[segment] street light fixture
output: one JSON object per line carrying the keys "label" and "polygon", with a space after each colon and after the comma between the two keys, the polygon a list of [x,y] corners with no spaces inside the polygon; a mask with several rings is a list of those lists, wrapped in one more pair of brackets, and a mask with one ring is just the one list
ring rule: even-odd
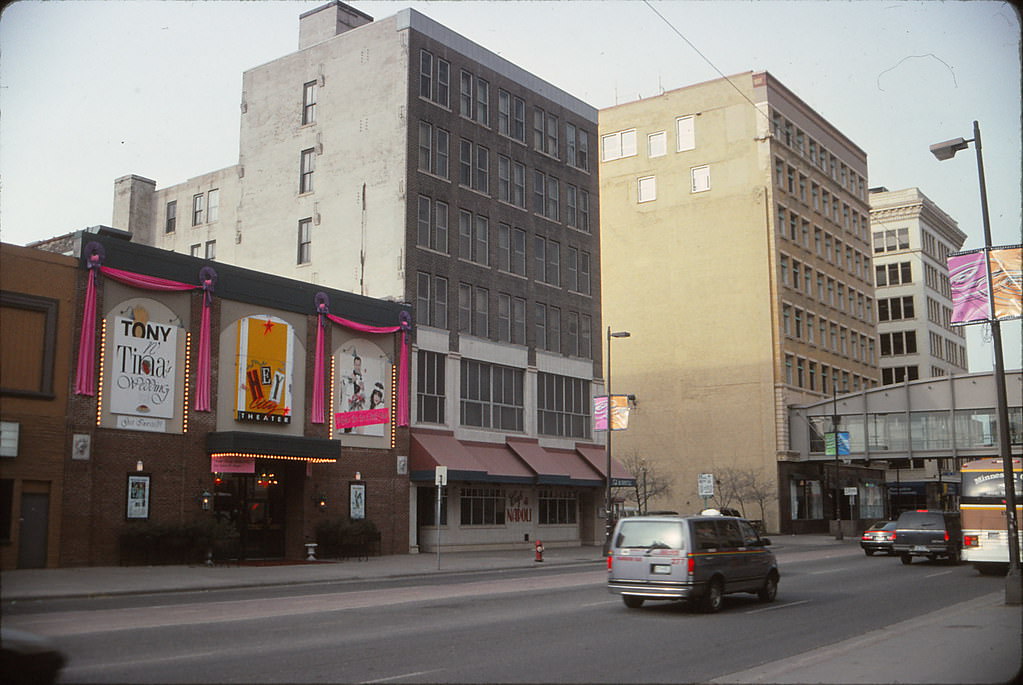
{"label": "street light fixture", "polygon": [[605,500],[604,504],[605,514],[605,530],[604,553],[608,552],[613,526],[611,500],[611,436],[613,431],[612,416],[611,371],[611,338],[630,338],[631,333],[624,331],[613,332],[609,326],[607,332],[607,384],[606,388],[607,404],[607,425],[605,450],[606,454],[605,489]]}
{"label": "street light fixture", "polygon": [[[1007,605],[1018,605],[1023,603],[1023,587],[1020,568],[1018,528],[1016,517],[1015,493],[1005,376],[1000,325],[993,308],[990,267],[987,271],[987,287],[991,314],[990,325],[994,350],[993,361],[993,373],[995,384],[999,441],[999,452],[1002,459],[1005,482],[1005,507],[1008,541],[1009,565],[1005,586],[1005,601]],[[991,231],[982,154],[981,136],[978,121],[973,121],[974,137],[969,140],[958,138],[929,146],[931,152],[940,162],[952,158],[957,152],[968,148],[968,143],[973,143],[976,152],[985,246],[988,251],[992,245]]]}

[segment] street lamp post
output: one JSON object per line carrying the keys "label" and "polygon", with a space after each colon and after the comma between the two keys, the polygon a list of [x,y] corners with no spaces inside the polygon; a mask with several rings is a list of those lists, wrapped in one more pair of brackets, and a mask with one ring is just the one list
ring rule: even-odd
{"label": "street lamp post", "polygon": [[833,403],[832,426],[835,455],[834,512],[836,529],[835,536],[835,540],[843,540],[844,536],[842,527],[841,512],[841,493],[839,435],[839,430],[841,418],[837,411],[837,388],[833,383]]}
{"label": "street lamp post", "polygon": [[625,338],[630,337],[630,333],[626,331],[613,332],[609,326],[607,332],[607,384],[606,388],[607,404],[607,425],[605,451],[606,455],[605,488],[605,500],[604,504],[605,514],[605,530],[604,553],[608,551],[613,528],[611,498],[611,447],[612,425],[611,362],[611,338]]}
{"label": "street lamp post", "polygon": [[[1005,601],[1007,605],[1019,605],[1023,600],[1019,554],[1018,523],[1016,519],[1016,504],[1005,377],[1000,325],[994,311],[990,268],[987,268],[988,303],[991,311],[990,325],[994,350],[993,361],[993,373],[995,384],[999,441],[999,452],[1002,459],[1005,482],[1005,507],[1008,541],[1009,565],[1005,586]],[[982,153],[981,135],[978,121],[973,121],[974,137],[969,140],[958,138],[931,145],[930,150],[939,161],[950,159],[959,151],[967,149],[970,142],[974,144],[977,162],[985,246],[987,251],[992,247],[992,240]]]}

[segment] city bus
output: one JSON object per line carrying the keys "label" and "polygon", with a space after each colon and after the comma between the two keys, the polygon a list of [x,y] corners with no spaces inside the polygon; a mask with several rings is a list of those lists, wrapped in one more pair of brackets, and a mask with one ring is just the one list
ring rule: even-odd
{"label": "city bus", "polygon": [[[964,463],[961,468],[960,508],[963,534],[962,559],[971,563],[982,574],[1005,574],[1009,560],[1005,497],[1006,492],[1002,458],[987,458]],[[1013,467],[1017,529],[1020,523],[1023,500],[1023,465],[1020,458],[1013,458]]]}

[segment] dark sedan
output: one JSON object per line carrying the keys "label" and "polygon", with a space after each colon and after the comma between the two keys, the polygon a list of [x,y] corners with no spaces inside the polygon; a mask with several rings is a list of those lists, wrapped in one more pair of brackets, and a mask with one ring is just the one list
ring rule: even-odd
{"label": "dark sedan", "polygon": [[868,557],[878,552],[882,552],[890,555],[894,553],[893,546],[896,525],[896,521],[878,521],[870,526],[861,536],[860,545]]}

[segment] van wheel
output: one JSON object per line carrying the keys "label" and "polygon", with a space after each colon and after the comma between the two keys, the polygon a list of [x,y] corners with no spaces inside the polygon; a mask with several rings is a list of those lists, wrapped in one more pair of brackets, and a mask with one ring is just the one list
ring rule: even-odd
{"label": "van wheel", "polygon": [[701,598],[700,605],[701,611],[705,613],[716,613],[722,609],[724,593],[721,579],[713,579],[709,585],[706,594]]}
{"label": "van wheel", "polygon": [[901,554],[900,559],[903,564],[908,565],[912,563],[912,556],[908,554]]}
{"label": "van wheel", "polygon": [[778,587],[778,576],[772,572],[765,580],[763,587],[758,592],[758,597],[761,602],[772,602],[776,598]]}
{"label": "van wheel", "polygon": [[631,595],[622,595],[623,602],[627,608],[634,609],[640,608],[644,602],[643,598]]}

